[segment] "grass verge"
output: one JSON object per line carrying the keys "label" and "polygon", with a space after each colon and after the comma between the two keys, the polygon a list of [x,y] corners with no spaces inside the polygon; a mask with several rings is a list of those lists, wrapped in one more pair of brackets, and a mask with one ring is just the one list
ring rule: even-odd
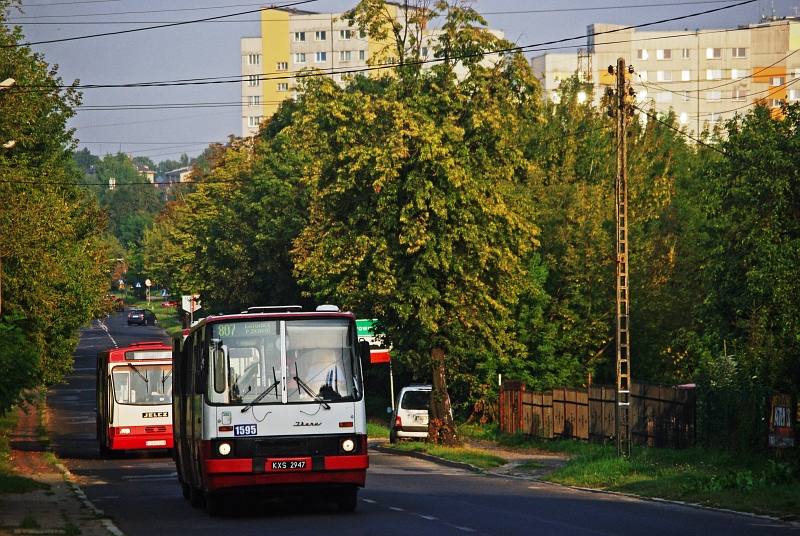
{"label": "grass verge", "polygon": [[391,446],[395,449],[410,452],[420,452],[451,461],[466,463],[482,469],[490,469],[504,465],[508,463],[506,459],[483,450],[464,447],[447,447],[415,441],[401,441]]}
{"label": "grass verge", "polygon": [[566,485],[614,491],[651,498],[659,498],[776,517],[789,521],[800,520],[800,481],[796,463],[780,463],[758,455],[722,452],[698,448],[678,450],[649,447],[634,447],[630,457],[618,458],[615,444],[604,445],[568,440],[542,440],[520,434],[500,435],[495,427],[459,427],[460,436],[492,440],[506,448],[565,453],[569,458],[568,464],[563,468],[547,475],[544,480]]}

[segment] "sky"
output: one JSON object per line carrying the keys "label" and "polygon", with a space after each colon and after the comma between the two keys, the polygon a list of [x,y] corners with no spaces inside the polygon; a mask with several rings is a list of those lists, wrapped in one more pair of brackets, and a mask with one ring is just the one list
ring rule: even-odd
{"label": "sky", "polygon": [[[199,155],[211,143],[226,143],[231,135],[241,136],[241,37],[259,37],[258,8],[265,5],[286,6],[294,3],[299,10],[340,13],[355,6],[358,0],[323,0],[311,1],[275,0],[271,3],[252,3],[247,0],[22,0],[21,11],[10,10],[7,25],[20,25],[32,51],[42,54],[48,64],[58,66],[58,75],[66,85],[78,79],[82,86],[113,86],[206,79],[206,83],[141,87],[88,87],[82,90],[83,101],[68,126],[76,129],[79,151],[85,147],[98,156],[120,153],[148,157],[155,163]],[[758,22],[761,16],[800,16],[800,0],[761,0],[734,7],[746,0],[475,0],[472,6],[485,17],[490,28],[504,31],[506,38],[518,45],[533,47],[525,54],[529,58],[547,51],[569,51],[585,45],[586,27],[593,23],[640,25],[715,10],[719,11],[641,28],[647,30],[722,29]],[[212,21],[199,20],[227,15],[236,15]]]}

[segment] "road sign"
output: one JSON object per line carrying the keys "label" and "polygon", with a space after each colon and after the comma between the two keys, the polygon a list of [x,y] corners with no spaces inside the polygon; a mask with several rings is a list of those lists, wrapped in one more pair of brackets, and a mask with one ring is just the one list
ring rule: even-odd
{"label": "road sign", "polygon": [[184,311],[191,312],[201,309],[201,304],[199,294],[194,295],[188,295],[182,296],[182,304],[181,306]]}
{"label": "road sign", "polygon": [[135,285],[136,288],[141,288],[141,286],[142,286],[140,282],[137,282]]}
{"label": "road sign", "polygon": [[145,285],[148,287],[150,287],[152,284],[151,280],[149,278],[145,280]]}
{"label": "road sign", "polygon": [[356,320],[357,330],[357,335],[358,339],[367,341],[370,345],[370,363],[390,363],[390,358],[389,349],[384,347],[377,339],[374,332],[374,327],[378,320]]}

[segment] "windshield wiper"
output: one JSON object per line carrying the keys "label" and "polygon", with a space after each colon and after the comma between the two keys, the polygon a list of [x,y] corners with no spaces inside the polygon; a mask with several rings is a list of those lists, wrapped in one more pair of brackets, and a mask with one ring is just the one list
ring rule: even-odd
{"label": "windshield wiper", "polygon": [[302,388],[307,394],[313,398],[318,402],[326,409],[330,410],[330,405],[326,403],[324,399],[318,395],[314,394],[314,393],[305,382],[300,379],[297,370],[297,365],[295,362],[296,373],[293,378],[297,383],[299,388]]}
{"label": "windshield wiper", "polygon": [[262,400],[268,394],[277,388],[280,383],[276,376],[274,366],[273,371],[274,384],[255,398],[255,399],[246,405],[240,412],[244,413],[254,405]]}
{"label": "windshield wiper", "polygon": [[141,378],[143,379],[149,390],[149,382],[146,376],[141,373],[133,364],[129,363],[127,363],[128,366],[133,369],[136,374]]}

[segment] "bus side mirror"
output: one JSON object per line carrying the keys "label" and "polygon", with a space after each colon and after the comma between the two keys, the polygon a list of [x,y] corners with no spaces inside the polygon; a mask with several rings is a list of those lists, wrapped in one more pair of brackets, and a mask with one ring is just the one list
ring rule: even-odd
{"label": "bus side mirror", "polygon": [[358,342],[358,347],[360,358],[362,363],[362,367],[365,367],[371,364],[370,355],[370,347],[369,342],[362,340]]}
{"label": "bus side mirror", "polygon": [[195,369],[194,388],[194,393],[200,395],[205,394],[206,390],[206,377],[203,369]]}

